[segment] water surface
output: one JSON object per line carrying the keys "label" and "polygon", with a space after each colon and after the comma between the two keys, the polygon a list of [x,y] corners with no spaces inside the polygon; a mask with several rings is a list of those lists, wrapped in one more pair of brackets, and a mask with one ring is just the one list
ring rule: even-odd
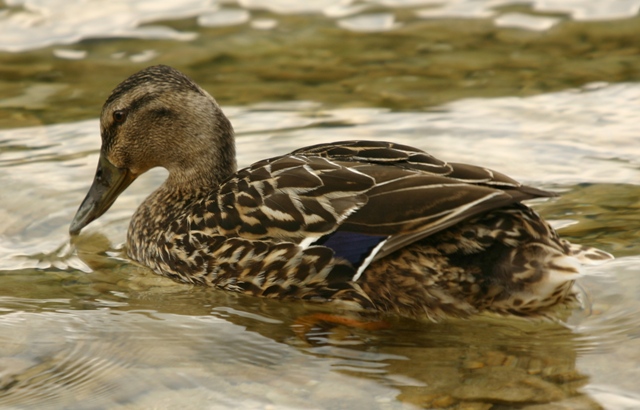
{"label": "water surface", "polygon": [[[638,229],[640,150],[637,121],[640,99],[637,1],[613,2],[598,9],[580,1],[560,7],[552,2],[441,2],[416,1],[322,2],[299,10],[290,3],[252,0],[235,3],[190,2],[179,13],[168,4],[139,2],[129,8],[117,2],[98,11],[80,3],[51,15],[49,2],[11,2],[0,23],[2,34],[18,23],[27,27],[3,43],[0,96],[0,339],[0,406],[8,408],[309,408],[624,409],[639,408],[640,292]],[[585,307],[562,313],[559,323],[488,317],[430,323],[389,318],[390,328],[374,331],[322,326],[301,332],[301,318],[320,309],[308,304],[262,300],[174,283],[128,261],[121,252],[132,211],[167,175],[158,169],[139,179],[120,197],[111,210],[70,244],[68,225],[91,182],[100,145],[97,117],[102,102],[112,87],[141,66],[163,62],[185,70],[217,97],[236,129],[240,165],[310,144],[345,139],[391,140],[416,146],[449,161],[469,162],[495,168],[526,183],[559,192],[561,197],[532,204],[569,239],[615,253],[617,260],[589,269],[579,283]],[[79,25],[68,33],[53,26],[61,22]],[[45,24],[25,24],[40,13]]]}

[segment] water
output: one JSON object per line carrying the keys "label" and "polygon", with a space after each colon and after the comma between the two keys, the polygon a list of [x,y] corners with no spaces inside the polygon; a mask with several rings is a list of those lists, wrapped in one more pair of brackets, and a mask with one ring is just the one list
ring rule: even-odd
{"label": "water", "polygon": [[[295,6],[289,2],[192,2],[179,11],[160,2],[113,3],[98,9],[89,1],[65,8],[46,2],[6,2],[10,9],[1,19],[3,45],[1,54],[0,137],[0,406],[7,408],[345,408],[354,409],[457,408],[480,409],[535,408],[639,409],[638,368],[640,361],[640,251],[637,238],[640,201],[637,118],[640,107],[637,43],[624,40],[639,36],[638,2],[611,2],[597,8],[590,3],[515,2],[325,1]],[[528,184],[562,192],[561,198],[534,204],[571,241],[596,246],[616,254],[617,260],[588,270],[580,284],[586,307],[568,312],[561,323],[532,322],[510,318],[483,317],[432,324],[392,318],[389,329],[370,331],[339,327],[310,330],[301,338],[299,318],[317,311],[317,306],[256,299],[177,284],[129,262],[120,254],[131,212],[167,174],[157,169],[135,182],[107,213],[70,244],[67,227],[93,178],[99,146],[97,114],[108,91],[137,68],[161,61],[185,69],[218,98],[237,130],[240,165],[309,144],[344,139],[391,140],[416,146],[446,160],[475,163],[498,169]],[[45,19],[29,26],[21,13]],[[9,31],[7,24],[21,23],[24,31]],[[589,50],[583,49],[579,37],[589,37]],[[160,20],[163,28],[150,28],[144,24]],[[68,32],[52,26],[65,21]]]}

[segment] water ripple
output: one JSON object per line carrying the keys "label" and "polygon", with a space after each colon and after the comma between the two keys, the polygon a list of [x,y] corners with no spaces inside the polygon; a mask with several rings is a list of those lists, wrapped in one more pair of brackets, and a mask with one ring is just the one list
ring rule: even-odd
{"label": "water ripple", "polygon": [[[153,312],[122,312],[93,310],[34,313],[15,312],[0,317],[0,343],[4,347],[0,355],[3,365],[0,369],[0,406],[47,406],[59,408],[113,408],[120,405],[139,406],[155,394],[153,403],[158,403],[158,393],[176,391],[174,400],[189,391],[215,397],[222,402],[221,408],[243,407],[242,402],[259,407],[276,400],[284,408],[305,406],[304,401],[288,395],[287,390],[299,390],[319,376],[345,383],[344,376],[330,375],[331,367],[296,350],[213,316],[189,316]],[[30,326],[16,327],[16,322],[28,322]],[[354,389],[373,388],[373,384],[358,387],[356,382]],[[193,401],[190,393],[190,402],[203,404],[207,401]],[[243,386],[249,387],[251,391],[243,391]]]}
{"label": "water ripple", "polygon": [[[494,19],[497,26],[506,26],[529,30],[547,30],[556,24],[560,19],[530,14],[502,12],[502,8],[510,6],[522,6],[521,0],[362,0],[317,0],[309,3],[292,0],[237,0],[241,10],[219,7],[220,2],[212,0],[193,0],[183,1],[178,5],[171,1],[123,0],[113,0],[106,3],[100,0],[13,0],[6,1],[7,9],[0,9],[0,31],[3,35],[0,50],[14,52],[36,49],[54,45],[73,44],[88,38],[110,38],[119,37],[189,41],[197,37],[196,33],[181,31],[165,26],[145,25],[153,22],[197,17],[200,26],[223,26],[249,23],[254,28],[270,29],[278,25],[277,19],[253,18],[253,14],[265,10],[278,15],[320,14],[335,19],[338,26],[350,31],[382,32],[402,26],[402,21],[396,23],[396,14],[406,16],[401,9],[409,7],[415,9],[414,13],[419,19],[454,18]],[[603,2],[584,0],[565,2],[538,0],[527,2],[534,13],[559,14],[575,20],[608,20],[635,17],[640,9],[640,0],[619,0]],[[84,58],[83,54],[75,53],[71,50],[57,50],[56,54],[64,58]],[[366,11],[382,8],[393,12],[371,14]]]}

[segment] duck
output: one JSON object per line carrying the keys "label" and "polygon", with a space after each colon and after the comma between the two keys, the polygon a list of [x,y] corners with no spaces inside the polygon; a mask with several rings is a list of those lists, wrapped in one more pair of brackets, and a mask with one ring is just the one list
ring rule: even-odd
{"label": "duck", "polygon": [[522,184],[499,172],[480,166],[444,161],[414,147],[391,142],[353,140],[307,146],[281,156],[265,159],[237,171],[234,129],[215,99],[181,71],[165,65],[154,65],[135,73],[115,87],[103,106],[100,117],[101,149],[94,179],[70,226],[70,236],[76,236],[91,222],[103,215],[120,195],[140,175],[157,166],[168,170],[166,181],[143,201],[130,220],[125,247],[128,258],[176,281],[260,297],[332,304],[338,309],[438,320],[448,317],[467,317],[485,312],[528,317],[540,315],[575,298],[574,282],[582,273],[582,266],[613,258],[601,249],[569,243],[523,201],[557,196],[551,192]]}

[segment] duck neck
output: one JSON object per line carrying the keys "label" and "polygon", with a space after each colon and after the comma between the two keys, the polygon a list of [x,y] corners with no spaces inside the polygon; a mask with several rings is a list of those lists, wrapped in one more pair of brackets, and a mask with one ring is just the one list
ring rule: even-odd
{"label": "duck neck", "polygon": [[207,135],[199,135],[190,140],[198,142],[186,147],[180,147],[179,153],[174,153],[175,160],[168,166],[169,176],[165,185],[170,191],[195,191],[216,189],[224,180],[237,171],[234,133],[230,123],[226,117],[221,116],[214,125],[214,133]]}

